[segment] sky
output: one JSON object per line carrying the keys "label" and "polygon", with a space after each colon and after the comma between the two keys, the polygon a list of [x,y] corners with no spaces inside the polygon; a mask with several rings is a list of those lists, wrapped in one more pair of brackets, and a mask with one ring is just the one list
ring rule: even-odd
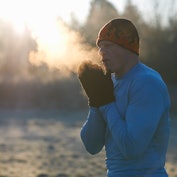
{"label": "sky", "polygon": [[[165,26],[168,22],[168,16],[173,15],[171,14],[177,13],[176,8],[177,10],[177,2],[174,0],[131,0],[132,3],[137,6],[138,9],[143,16],[144,19],[148,21],[150,21],[152,17],[153,18],[155,13],[159,13],[162,17],[162,21]],[[125,0],[108,0],[121,12],[123,10],[127,1]],[[156,7],[156,3],[157,4],[159,5],[157,9]]]}
{"label": "sky", "polygon": [[[17,30],[22,30],[25,23],[33,28],[37,28],[38,24],[46,24],[58,16],[60,16],[65,22],[70,22],[71,14],[74,14],[77,19],[82,23],[84,21],[88,14],[90,6],[90,0],[44,0],[0,0],[0,17],[13,23]],[[154,13],[154,5],[156,2],[160,4],[159,9],[155,9],[162,14],[164,21],[169,14],[169,9],[172,8],[171,3],[175,4],[172,11],[177,8],[177,3],[173,0],[143,0],[132,0],[132,3],[136,5],[142,14],[145,19],[152,18]],[[125,6],[127,0],[107,0],[110,2],[116,7],[119,12],[122,12]]]}
{"label": "sky", "polygon": [[[64,68],[63,65],[70,69],[76,67],[79,62],[86,58],[84,57],[88,55],[88,58],[95,58],[97,52],[95,49],[91,50],[88,46],[83,46],[81,40],[82,42],[82,37],[77,32],[73,31],[63,24],[62,21],[56,22],[57,17],[60,17],[64,22],[69,23],[71,19],[71,14],[74,14],[76,19],[81,23],[83,23],[87,16],[90,8],[90,4],[91,0],[24,0],[0,0],[0,18],[6,22],[10,22],[13,26],[17,33],[22,34],[26,26],[29,28],[36,40],[38,47],[38,52],[30,53],[29,57],[29,61],[35,65],[39,65],[43,62],[47,63],[51,67],[55,67]],[[140,11],[147,20],[153,17],[154,11],[159,12],[163,15],[163,20],[175,9],[177,9],[177,2],[174,0],[136,0],[132,0],[132,3],[135,4]],[[110,2],[117,8],[118,12],[123,12],[127,0],[107,0]],[[159,9],[155,9],[154,7],[155,1],[160,3]],[[174,4],[173,9],[171,4]]]}

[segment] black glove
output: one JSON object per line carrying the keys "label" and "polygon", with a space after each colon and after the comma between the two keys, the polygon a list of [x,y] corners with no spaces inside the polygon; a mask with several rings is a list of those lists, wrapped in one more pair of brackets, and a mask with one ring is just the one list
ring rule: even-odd
{"label": "black glove", "polygon": [[98,107],[112,102],[115,100],[114,95],[114,90],[113,83],[111,77],[111,73],[106,73],[106,75],[100,66],[87,61],[81,64],[78,69],[78,77],[83,88],[88,98],[88,102],[89,106]]}

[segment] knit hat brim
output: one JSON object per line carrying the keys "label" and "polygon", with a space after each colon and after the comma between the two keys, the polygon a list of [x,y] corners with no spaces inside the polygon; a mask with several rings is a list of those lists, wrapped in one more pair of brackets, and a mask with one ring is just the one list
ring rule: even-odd
{"label": "knit hat brim", "polygon": [[99,42],[103,40],[107,40],[113,42],[130,51],[138,55],[139,55],[139,36],[137,30],[133,24],[129,20],[125,19],[114,19],[110,21],[102,27],[98,34],[98,37],[96,41],[96,45],[99,46]]}

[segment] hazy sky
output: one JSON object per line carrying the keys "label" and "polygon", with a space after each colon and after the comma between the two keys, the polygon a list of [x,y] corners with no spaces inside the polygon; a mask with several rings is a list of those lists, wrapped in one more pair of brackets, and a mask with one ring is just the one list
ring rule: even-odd
{"label": "hazy sky", "polygon": [[[72,12],[80,23],[84,21],[88,14],[91,0],[0,0],[0,17],[5,21],[11,22],[18,33],[22,35],[26,25],[30,29],[37,43],[38,51],[30,53],[29,57],[29,61],[33,64],[38,65],[42,64],[43,62],[47,63],[50,68],[54,67],[57,68],[64,68],[64,73],[66,73],[65,68],[74,71],[79,62],[86,59],[96,58],[98,52],[94,49],[91,49],[86,46],[82,44],[82,37],[76,32],[69,29],[67,25],[64,25],[62,21],[56,21],[56,18],[60,16],[65,22],[69,22]],[[152,19],[155,10],[163,15],[163,20],[167,16],[169,12],[174,14],[174,9],[177,9],[177,4],[175,0],[132,0],[132,3],[135,4],[146,19]],[[109,0],[117,9],[120,14],[123,10],[127,0]],[[154,5],[159,1],[159,8],[155,9]],[[174,7],[170,6],[175,2]],[[23,62],[24,57],[25,56],[21,56]],[[0,37],[3,38],[3,37],[0,32]],[[21,54],[23,54],[24,50]]]}
{"label": "hazy sky", "polygon": [[[133,4],[135,4],[142,14],[145,19],[148,20],[151,18],[153,18],[155,11],[160,13],[164,19],[164,23],[166,19],[166,17],[170,15],[170,13],[174,13],[174,10],[177,9],[177,2],[174,0],[131,0]],[[71,9],[69,8],[64,9],[61,14],[61,16],[69,21],[70,17],[70,12],[73,11],[77,18],[81,20],[79,21],[84,21],[86,16],[88,15],[89,7],[90,9],[90,4],[91,0],[70,0],[70,5]],[[107,0],[110,2],[116,7],[119,12],[122,12],[124,9],[125,5],[127,2],[127,0]],[[158,3],[159,4],[159,8],[157,9],[154,5]],[[66,0],[66,8],[68,5],[68,1]]]}
{"label": "hazy sky", "polygon": [[[151,18],[153,18],[155,11],[160,13],[165,22],[166,21],[166,17],[170,15],[170,13],[174,13],[175,9],[177,9],[177,2],[174,0],[131,0],[133,4],[137,6],[137,7],[140,11],[145,19],[148,20]],[[65,10],[62,11],[61,16],[68,20],[70,19],[70,13],[67,13],[67,11],[69,12],[73,11],[77,18],[81,20],[79,21],[84,21],[86,16],[88,15],[89,7],[90,9],[90,4],[91,0],[70,0],[70,4],[71,10],[70,8],[66,8]],[[127,2],[127,0],[107,0],[110,2],[116,7],[119,12],[122,12],[124,9],[125,5]],[[159,4],[158,9],[154,6],[157,4]],[[66,0],[66,7],[68,6],[68,1]]]}
{"label": "hazy sky", "polygon": [[[83,22],[87,16],[90,6],[90,0],[34,0],[0,0],[0,17],[9,21],[13,22],[17,29],[20,30],[24,23],[33,26],[39,25],[39,22],[49,21],[57,16],[59,16],[65,20],[63,21],[69,22],[70,20],[71,13],[74,13],[75,17],[81,22]],[[146,19],[153,17],[154,11],[154,7],[155,3],[159,3],[159,9],[155,9],[162,14],[164,20],[170,13],[174,13],[174,9],[177,9],[177,2],[174,0],[132,0],[132,3],[135,4]],[[128,0],[108,0],[117,8],[119,12],[122,12],[127,1]]]}
{"label": "hazy sky", "polygon": [[[140,11],[145,19],[149,21],[151,17],[152,19],[153,17],[153,15],[157,12],[161,14],[163,19],[163,22],[166,23],[167,21],[167,17],[172,14],[177,13],[176,8],[177,10],[177,2],[174,0],[131,0],[132,3],[137,6],[137,7]],[[110,2],[114,4],[117,9],[121,12],[124,8],[125,4],[126,4],[127,0],[109,0]],[[156,7],[156,3],[157,4],[159,5],[157,9]]]}

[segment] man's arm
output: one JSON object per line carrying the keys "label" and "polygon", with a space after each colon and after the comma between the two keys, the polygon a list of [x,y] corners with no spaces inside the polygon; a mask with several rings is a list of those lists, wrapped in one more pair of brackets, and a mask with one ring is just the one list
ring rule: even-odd
{"label": "man's arm", "polygon": [[159,86],[158,81],[152,79],[145,78],[136,81],[132,87],[132,90],[130,94],[130,101],[126,113],[126,117],[123,119],[120,115],[116,106],[115,102],[103,106],[99,108],[103,116],[112,135],[115,142],[122,153],[126,158],[135,158],[141,155],[145,151],[151,140],[157,128],[159,122],[165,110],[169,108],[169,102],[168,97],[162,85]]}
{"label": "man's arm", "polygon": [[106,127],[104,118],[103,118],[98,109],[99,106],[104,105],[115,100],[113,92],[114,89],[111,77],[111,73],[105,73],[102,68],[102,67],[97,64],[93,64],[90,60],[90,62],[87,61],[82,63],[81,64],[78,69],[78,78],[88,98],[89,110],[89,114],[87,120],[83,126],[81,130],[81,137],[84,144],[88,152],[92,154],[96,154],[96,153],[100,152],[104,145],[105,141],[105,135]]}
{"label": "man's arm", "polygon": [[89,109],[89,113],[86,121],[83,126],[81,130],[81,138],[86,149],[89,153],[94,154],[95,154],[101,151],[104,145],[105,141],[105,137],[106,125],[104,120],[102,117],[102,116],[97,108],[92,107]]}

